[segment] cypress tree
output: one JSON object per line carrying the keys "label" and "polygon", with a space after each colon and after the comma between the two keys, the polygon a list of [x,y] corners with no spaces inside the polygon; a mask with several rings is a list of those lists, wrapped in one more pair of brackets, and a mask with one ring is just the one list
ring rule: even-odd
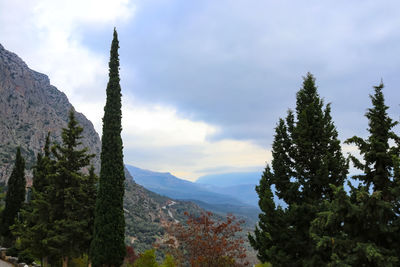
{"label": "cypress tree", "polygon": [[[365,139],[355,136],[345,142],[357,145],[363,161],[350,154],[350,158],[355,167],[362,171],[361,175],[352,176],[360,182],[358,187],[351,186],[350,196],[346,193],[342,187],[335,188],[336,194],[334,201],[325,203],[326,208],[313,223],[311,231],[318,245],[318,249],[325,251],[330,258],[329,266],[400,266],[400,220],[399,216],[400,190],[400,168],[399,151],[400,139],[393,131],[393,127],[398,124],[388,116],[383,94],[383,83],[374,87],[375,93],[371,95],[372,107],[366,113],[369,123],[369,137]],[[391,146],[391,142],[396,145]]]}
{"label": "cypress tree", "polygon": [[[262,213],[260,217],[259,228],[256,228],[255,237],[250,237],[250,241],[253,247],[258,250],[259,259],[263,261],[269,261],[275,266],[323,266],[323,257],[317,253],[314,242],[309,233],[310,225],[320,210],[322,199],[333,199],[334,193],[330,185],[342,185],[347,173],[347,163],[341,152],[340,142],[330,114],[330,104],[324,106],[323,100],[318,95],[314,77],[309,72],[304,79],[303,86],[297,94],[296,113],[289,110],[286,120],[280,119],[277,127],[273,145],[272,155],[273,155],[272,165],[273,173],[267,166],[258,188]],[[272,205],[272,197],[271,193],[274,186],[277,196],[287,204],[287,208],[283,209]]]}
{"label": "cypress tree", "polygon": [[119,57],[118,52],[119,44],[116,30],[114,29],[113,39],[111,46],[109,68],[109,80],[106,91],[107,95],[106,104],[104,110],[102,140],[101,163],[98,196],[96,201],[94,234],[94,238],[91,245],[91,258],[94,265],[97,266],[105,265],[110,266],[121,266],[126,252],[124,242],[125,224],[123,207],[124,187],[124,179],[125,181],[122,147],[121,130],[121,93],[119,71]]}
{"label": "cypress tree", "polygon": [[16,154],[15,164],[10,177],[8,181],[8,187],[5,199],[5,207],[3,213],[1,225],[1,233],[4,239],[4,244],[7,248],[14,244],[15,238],[12,234],[10,228],[15,222],[18,217],[18,214],[24,202],[25,198],[25,189],[26,185],[25,174],[25,161],[21,155],[21,150],[18,146]]}

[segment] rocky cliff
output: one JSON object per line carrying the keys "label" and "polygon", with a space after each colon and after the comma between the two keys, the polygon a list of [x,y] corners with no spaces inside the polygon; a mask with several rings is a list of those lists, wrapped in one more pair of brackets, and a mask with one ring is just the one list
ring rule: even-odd
{"label": "rocky cliff", "polygon": [[[47,132],[51,132],[51,137],[54,142],[61,142],[61,137],[60,133],[62,128],[66,127],[68,118],[68,112],[72,107],[66,95],[50,84],[49,78],[45,75],[32,70],[15,54],[8,51],[0,44],[0,182],[5,182],[10,175],[13,163],[13,159],[17,146],[21,146],[23,155],[26,160],[26,164],[28,171],[28,175],[31,174],[30,170],[35,161],[36,154],[42,150]],[[96,158],[92,162],[97,170],[100,165],[100,158],[101,144],[100,139],[91,122],[82,113],[77,113],[76,116],[79,123],[84,129],[82,142],[84,147],[89,147],[91,153],[96,154]]]}

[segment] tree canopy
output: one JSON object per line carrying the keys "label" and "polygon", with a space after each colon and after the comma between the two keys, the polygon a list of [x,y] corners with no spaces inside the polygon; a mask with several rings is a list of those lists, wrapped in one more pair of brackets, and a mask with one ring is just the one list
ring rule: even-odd
{"label": "tree canopy", "polygon": [[[269,261],[275,266],[316,266],[323,263],[323,255],[318,254],[314,242],[309,234],[310,223],[321,209],[322,200],[332,200],[334,195],[330,184],[338,186],[342,185],[347,175],[348,164],[341,151],[340,141],[330,113],[330,104],[324,105],[323,101],[318,94],[313,75],[308,73],[304,79],[302,88],[297,92],[296,107],[295,112],[289,110],[286,119],[280,119],[276,128],[272,152],[273,157],[272,168],[267,166],[256,190],[260,198],[259,205],[262,212],[259,216],[260,221],[255,230],[255,234],[249,236],[251,245],[257,250],[259,259],[264,262]],[[275,205],[273,198],[273,193],[288,206],[284,208]]]}
{"label": "tree canopy", "polygon": [[311,232],[317,244],[317,248],[327,256],[327,266],[399,266],[400,262],[400,214],[399,210],[400,196],[400,171],[399,149],[400,139],[392,130],[398,124],[388,116],[382,90],[384,86],[382,83],[374,88],[374,94],[370,96],[372,104],[365,115],[368,120],[368,127],[369,136],[365,139],[355,136],[347,140],[347,144],[355,144],[359,151],[361,159],[353,155],[349,155],[354,165],[363,173],[352,177],[360,182],[356,188],[349,183],[351,190],[348,195],[342,186],[338,187],[332,186],[335,191],[334,201],[324,203],[326,207],[319,214],[312,224]]}

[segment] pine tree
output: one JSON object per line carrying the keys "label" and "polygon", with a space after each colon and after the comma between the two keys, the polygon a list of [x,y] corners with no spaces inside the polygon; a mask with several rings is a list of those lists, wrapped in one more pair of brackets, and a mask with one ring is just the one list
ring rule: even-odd
{"label": "pine tree", "polygon": [[90,219],[86,217],[90,214],[82,211],[82,205],[88,204],[81,201],[86,201],[87,197],[82,187],[86,184],[83,169],[89,165],[91,159],[95,156],[88,153],[88,148],[77,149],[82,145],[80,141],[83,128],[79,126],[75,118],[74,111],[71,109],[69,113],[69,119],[68,126],[62,130],[62,144],[57,144],[52,147],[52,152],[56,160],[55,167],[55,174],[51,175],[50,178],[48,190],[54,192],[50,195],[51,205],[50,217],[53,221],[53,230],[49,235],[47,241],[52,250],[57,252],[62,258],[64,267],[68,264],[68,260],[72,257],[82,255],[82,251],[83,243],[89,243],[86,239],[87,232],[87,224]]}
{"label": "pine tree", "polygon": [[10,177],[8,181],[8,189],[6,194],[5,203],[5,207],[3,213],[1,225],[1,234],[4,239],[4,246],[9,247],[14,244],[15,238],[12,234],[10,228],[15,222],[18,217],[19,212],[24,202],[25,198],[25,189],[26,185],[25,174],[25,161],[21,155],[21,150],[18,146],[16,154],[16,158],[14,167]]}
{"label": "pine tree", "polygon": [[104,110],[101,159],[101,165],[98,195],[96,203],[95,217],[94,236],[91,246],[91,258],[95,266],[105,265],[110,266],[120,266],[123,262],[126,251],[124,242],[125,224],[123,207],[124,183],[125,180],[122,147],[121,130],[121,93],[119,73],[119,59],[118,52],[119,44],[116,30],[114,29],[113,37],[110,54],[109,71],[109,80],[106,91],[107,95],[106,104]]}
{"label": "pine tree", "polygon": [[32,194],[30,202],[21,209],[21,222],[14,226],[13,233],[20,238],[21,248],[24,253],[31,255],[41,260],[43,266],[47,266],[49,256],[53,257],[58,255],[53,255],[51,250],[48,246],[47,242],[51,232],[53,231],[53,221],[49,215],[51,211],[51,201],[49,189],[50,176],[54,174],[54,161],[50,159],[50,133],[47,134],[44,149],[44,154],[38,153],[36,163],[33,169],[33,173]]}
{"label": "pine tree", "polygon": [[282,232],[285,228],[286,223],[284,219],[284,210],[279,206],[277,207],[274,202],[273,194],[271,188],[271,183],[273,176],[269,165],[267,165],[261,178],[260,183],[256,188],[256,191],[259,197],[259,207],[262,212],[259,216],[259,222],[255,229],[254,236],[249,234],[249,240],[252,247],[258,252],[257,256],[260,261],[264,263],[267,262],[280,262],[282,266],[290,266],[290,262],[285,261],[288,257],[284,250],[270,249],[277,243],[283,244],[289,241],[288,232]]}
{"label": "pine tree", "polygon": [[[323,265],[323,256],[317,253],[314,242],[309,234],[310,225],[320,210],[322,201],[333,199],[334,193],[330,184],[338,186],[342,185],[347,173],[347,163],[341,152],[340,142],[330,114],[330,104],[324,106],[323,100],[318,95],[314,77],[309,72],[304,79],[303,86],[297,94],[296,113],[289,110],[286,120],[280,119],[277,127],[273,145],[272,173],[268,165],[257,191],[260,198],[260,207],[263,212],[260,216],[259,228],[256,228],[255,237],[250,237],[250,241],[253,247],[258,250],[259,259],[263,261],[269,261],[275,266],[314,266]],[[287,208],[274,207],[272,200],[272,188],[276,189],[276,195],[287,204]]]}
{"label": "pine tree", "polygon": [[[369,137],[365,139],[355,136],[347,140],[346,142],[357,146],[363,158],[363,162],[354,156],[350,155],[352,162],[363,174],[352,177],[362,182],[357,188],[351,186],[350,196],[346,193],[342,187],[335,188],[336,194],[334,201],[325,203],[326,208],[313,223],[311,231],[318,244],[318,250],[324,250],[330,257],[329,266],[400,266],[400,220],[399,216],[400,190],[400,168],[399,151],[400,139],[393,131],[393,127],[397,125],[387,114],[388,107],[384,104],[383,83],[375,87],[375,94],[370,96],[372,101],[372,106],[366,114],[369,122]],[[392,141],[395,145],[391,146]]]}

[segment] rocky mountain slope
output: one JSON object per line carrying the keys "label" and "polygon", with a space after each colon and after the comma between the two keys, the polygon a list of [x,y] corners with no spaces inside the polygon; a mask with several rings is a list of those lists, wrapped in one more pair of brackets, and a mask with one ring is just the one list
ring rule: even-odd
{"label": "rocky mountain slope", "polygon": [[[8,178],[11,172],[14,157],[17,146],[21,146],[22,153],[25,159],[28,170],[31,168],[35,161],[36,154],[42,150],[47,133],[50,132],[52,140],[56,142],[61,142],[61,129],[67,125],[68,116],[68,112],[72,107],[65,94],[61,92],[55,87],[50,84],[49,78],[45,75],[32,70],[15,54],[8,51],[0,44],[0,162],[0,182],[5,182]],[[91,122],[82,113],[77,113],[77,120],[84,129],[82,141],[83,145],[90,148],[90,152],[96,154],[96,158],[92,162],[97,169],[100,167],[100,158],[99,158],[101,147],[100,139]]]}

